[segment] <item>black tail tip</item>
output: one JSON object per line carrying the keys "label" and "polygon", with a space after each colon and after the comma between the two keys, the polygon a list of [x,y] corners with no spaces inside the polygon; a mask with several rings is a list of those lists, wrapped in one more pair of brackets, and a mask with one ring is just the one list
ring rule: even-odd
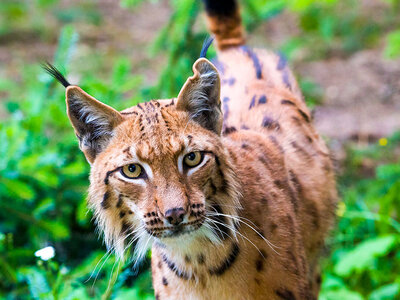
{"label": "black tail tip", "polygon": [[44,62],[46,63],[42,63],[42,68],[49,74],[64,86],[65,88],[71,85],[64,76],[55,66],[48,62]]}
{"label": "black tail tip", "polygon": [[215,39],[211,36],[209,36],[204,40],[200,54],[200,58],[206,58],[207,52],[209,48],[214,40]]}
{"label": "black tail tip", "polygon": [[211,16],[230,16],[236,11],[237,7],[237,0],[203,0],[205,7],[206,12]]}

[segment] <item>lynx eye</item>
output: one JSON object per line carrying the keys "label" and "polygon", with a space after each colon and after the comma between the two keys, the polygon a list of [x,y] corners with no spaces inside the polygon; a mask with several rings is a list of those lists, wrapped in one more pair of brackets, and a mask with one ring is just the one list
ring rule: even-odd
{"label": "lynx eye", "polygon": [[121,168],[121,174],[126,177],[130,179],[135,179],[139,177],[142,173],[142,167],[138,164],[128,164],[130,165],[126,165]]}
{"label": "lynx eye", "polygon": [[204,157],[203,153],[199,152],[201,151],[197,151],[195,152],[191,152],[185,155],[183,160],[185,165],[188,167],[192,168],[195,167],[201,163]]}

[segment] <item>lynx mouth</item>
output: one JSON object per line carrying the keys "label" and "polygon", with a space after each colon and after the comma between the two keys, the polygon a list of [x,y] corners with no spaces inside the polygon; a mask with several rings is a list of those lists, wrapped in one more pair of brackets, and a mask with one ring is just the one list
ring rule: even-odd
{"label": "lynx mouth", "polygon": [[181,224],[177,226],[170,226],[158,228],[153,228],[146,230],[153,236],[159,238],[175,238],[179,237],[183,235],[190,234],[194,232],[200,228],[203,224],[204,220],[204,218],[195,221]]}

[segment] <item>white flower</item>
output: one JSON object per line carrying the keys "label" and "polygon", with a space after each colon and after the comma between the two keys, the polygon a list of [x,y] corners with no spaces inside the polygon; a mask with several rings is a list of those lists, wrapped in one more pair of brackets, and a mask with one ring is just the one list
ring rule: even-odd
{"label": "white flower", "polygon": [[50,246],[43,248],[35,252],[34,254],[36,257],[40,257],[42,260],[46,261],[54,257],[55,255],[55,251],[54,247]]}

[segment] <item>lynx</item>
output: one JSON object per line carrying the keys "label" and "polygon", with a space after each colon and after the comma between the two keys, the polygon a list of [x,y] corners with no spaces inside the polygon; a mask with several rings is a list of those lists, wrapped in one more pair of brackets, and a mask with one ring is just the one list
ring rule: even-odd
{"label": "lynx", "polygon": [[284,58],[271,52],[246,46],[238,5],[235,0],[213,1],[204,1],[208,26],[215,38],[219,57],[212,63],[205,58],[210,41],[206,43],[200,57],[193,65],[193,76],[189,77],[176,98],[144,102],[120,112],[100,102],[75,85],[71,85],[53,66],[48,65],[47,70],[66,87],[67,113],[77,136],[80,147],[91,166],[89,197],[88,201],[108,246],[121,258],[129,253],[139,262],[151,246],[152,252],[152,274],[156,299],[317,299],[321,281],[318,265],[318,259],[324,240],[333,222],[337,196],[334,173],[328,149],[313,127],[313,122],[298,85]]}

